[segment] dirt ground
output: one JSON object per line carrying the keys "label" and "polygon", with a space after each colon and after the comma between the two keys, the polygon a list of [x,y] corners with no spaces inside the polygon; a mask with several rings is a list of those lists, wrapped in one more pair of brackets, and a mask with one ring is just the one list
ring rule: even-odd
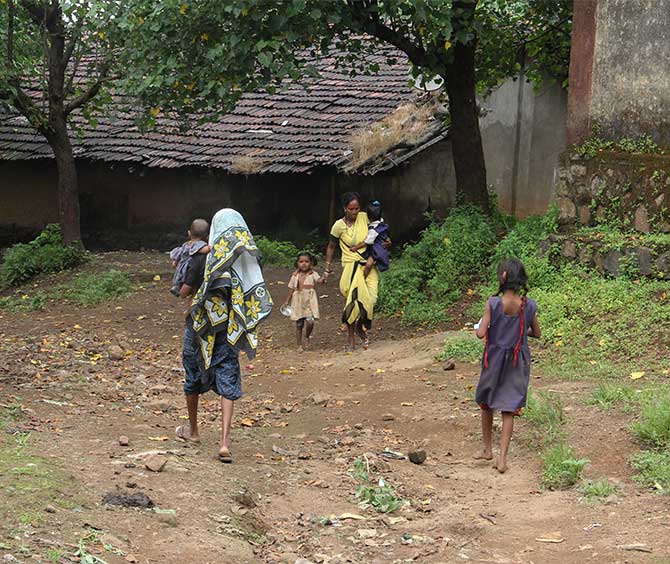
{"label": "dirt ground", "polygon": [[[670,563],[670,521],[668,498],[642,490],[632,480],[627,457],[638,449],[626,429],[632,415],[602,412],[583,401],[595,383],[547,381],[534,372],[532,386],[560,392],[568,418],[569,442],[581,457],[589,458],[586,477],[607,477],[621,485],[621,493],[603,504],[585,504],[576,489],[549,491],[540,489],[540,461],[521,420],[517,424],[508,474],[499,475],[489,463],[472,459],[479,446],[479,416],[472,399],[478,366],[461,363],[448,372],[435,359],[446,333],[404,332],[394,320],[377,320],[370,351],[343,354],[344,336],[338,332],[341,302],[334,280],[321,292],[322,314],[310,352],[295,351],[293,326],[276,311],[261,330],[260,354],[252,364],[243,359],[245,397],[236,404],[232,466],[217,462],[218,402],[210,393],[201,404],[203,444],[196,446],[174,440],[174,427],[184,422],[186,411],[181,390],[180,352],[183,322],[178,302],[167,291],[170,274],[164,255],[153,253],[112,253],[97,258],[87,269],[123,268],[143,287],[131,295],[86,310],[58,302],[39,313],[0,313],[0,407],[23,414],[4,425],[1,453],[24,453],[1,466],[5,471],[0,508],[0,555],[4,562],[86,562],[85,553],[112,563],[357,563],[361,564],[470,562],[542,564],[599,563]],[[407,503],[389,515],[358,507],[354,495],[358,484],[349,474],[356,459],[367,460],[374,480],[383,477]],[[101,502],[109,493],[144,493],[156,504],[154,509],[126,508]],[[271,270],[265,273],[276,302],[282,302],[289,271]],[[414,449],[425,449],[428,459],[421,465],[379,456],[386,449],[405,454]],[[144,465],[154,453],[167,457],[162,472],[152,472]],[[61,274],[38,282],[45,288],[67,277]],[[118,437],[126,435],[130,445],[121,447]],[[82,539],[87,550],[76,555]],[[629,549],[639,544],[645,552]]]}

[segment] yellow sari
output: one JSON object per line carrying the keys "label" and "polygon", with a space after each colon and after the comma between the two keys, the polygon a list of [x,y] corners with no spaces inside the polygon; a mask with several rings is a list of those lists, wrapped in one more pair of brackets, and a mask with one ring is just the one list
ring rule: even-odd
{"label": "yellow sari", "polygon": [[352,325],[359,321],[366,327],[370,327],[378,294],[378,271],[374,266],[366,278],[363,273],[365,260],[360,252],[351,252],[350,247],[361,243],[367,238],[369,221],[366,212],[359,212],[355,223],[350,227],[345,223],[344,219],[340,219],[333,224],[331,235],[338,239],[342,255],[342,261],[343,271],[340,280],[340,290],[346,301],[342,317],[342,322]]}

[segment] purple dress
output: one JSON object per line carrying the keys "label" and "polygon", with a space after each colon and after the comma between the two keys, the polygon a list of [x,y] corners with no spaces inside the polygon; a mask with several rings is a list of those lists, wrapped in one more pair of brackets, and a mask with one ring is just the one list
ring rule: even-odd
{"label": "purple dress", "polygon": [[482,361],[482,369],[475,397],[476,402],[484,409],[492,409],[519,415],[526,402],[530,376],[530,367],[531,359],[527,333],[537,310],[537,303],[531,299],[526,299],[523,308],[523,315],[504,315],[502,297],[493,297],[488,300],[491,312],[491,319],[488,331],[487,344]]}

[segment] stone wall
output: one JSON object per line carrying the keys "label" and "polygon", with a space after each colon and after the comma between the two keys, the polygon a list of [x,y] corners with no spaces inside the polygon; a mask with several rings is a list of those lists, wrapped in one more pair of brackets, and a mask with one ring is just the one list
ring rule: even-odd
{"label": "stone wall", "polygon": [[605,151],[590,159],[571,152],[563,154],[557,185],[557,202],[560,212],[559,221],[564,232],[577,227],[592,226],[602,223],[617,226],[625,230],[631,229],[643,233],[670,233],[670,156],[633,154]]}

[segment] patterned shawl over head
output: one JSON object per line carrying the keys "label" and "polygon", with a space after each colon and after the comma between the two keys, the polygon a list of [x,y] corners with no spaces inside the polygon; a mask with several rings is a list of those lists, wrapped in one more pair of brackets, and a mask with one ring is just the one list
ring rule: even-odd
{"label": "patterned shawl over head", "polygon": [[204,282],[194,297],[191,313],[194,329],[200,339],[200,346],[205,368],[210,367],[216,334],[226,330],[228,343],[238,351],[244,350],[251,359],[255,356],[257,344],[257,325],[271,313],[272,299],[265,285],[258,257],[258,250],[243,217],[234,209],[222,209],[216,213],[212,221],[209,242],[212,248],[207,257]]}

